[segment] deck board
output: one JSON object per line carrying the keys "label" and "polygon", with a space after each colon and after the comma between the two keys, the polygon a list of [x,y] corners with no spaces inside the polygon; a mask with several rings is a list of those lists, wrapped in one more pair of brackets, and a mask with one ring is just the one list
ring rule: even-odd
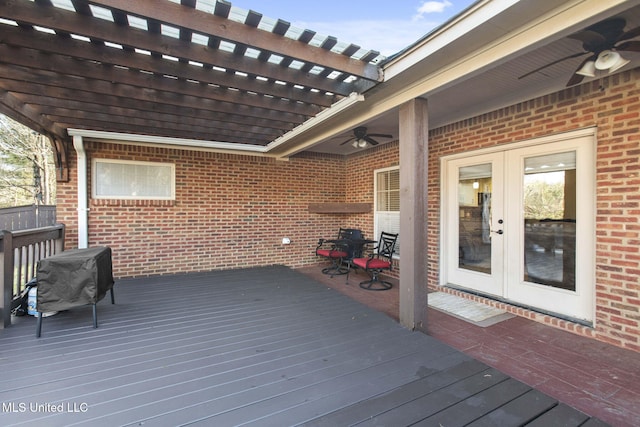
{"label": "deck board", "polygon": [[[99,329],[92,329],[91,307],[81,307],[44,319],[41,339],[35,338],[35,318],[17,318],[13,326],[0,332],[0,403],[0,425],[98,426],[235,425],[394,425],[433,420],[454,420],[460,411],[469,414],[463,421],[487,425],[495,419],[535,419],[538,415],[575,417],[581,413],[558,406],[556,401],[424,334],[404,329],[395,321],[291,269],[277,266],[260,268],[116,281],[114,306],[106,299],[98,304]],[[62,403],[63,413],[52,411]]]}
{"label": "deck board", "polygon": [[[493,384],[477,393],[472,390],[459,402],[432,416],[427,417],[415,424],[416,426],[451,425],[467,425],[488,414],[499,411],[502,406],[510,402],[514,397],[518,397],[531,390],[528,386],[511,378]],[[505,426],[511,425],[516,426],[522,424],[503,417],[498,425]]]}
{"label": "deck board", "polygon": [[[492,369],[487,369],[472,376],[460,380],[433,392],[399,405],[370,419],[357,424],[359,426],[378,426],[383,425],[387,426],[394,425],[412,425],[451,407],[478,393],[482,392],[499,383],[508,380],[508,376]],[[461,425],[448,422],[445,425]]]}
{"label": "deck board", "polygon": [[467,360],[461,361],[449,356],[448,360],[455,361],[452,366],[417,380],[404,384],[382,395],[372,397],[330,414],[312,420],[307,424],[321,427],[330,427],[346,425],[354,425],[393,410],[407,403],[466,378],[488,370],[487,366],[474,360]]}
{"label": "deck board", "polygon": [[548,396],[536,390],[529,390],[524,394],[505,404],[467,425],[470,427],[493,427],[497,425],[524,425],[539,416],[539,414],[549,411],[557,405],[556,401]]}
{"label": "deck board", "polygon": [[565,404],[561,403],[545,412],[529,423],[528,426],[533,427],[573,427],[582,426],[589,418],[587,415]]}

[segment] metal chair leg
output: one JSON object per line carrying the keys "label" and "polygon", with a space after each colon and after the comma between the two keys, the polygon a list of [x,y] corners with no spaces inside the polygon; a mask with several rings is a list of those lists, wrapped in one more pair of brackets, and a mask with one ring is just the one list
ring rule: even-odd
{"label": "metal chair leg", "polygon": [[92,304],[93,314],[93,324],[94,328],[98,328],[97,317],[97,306],[94,302],[94,304]]}
{"label": "metal chair leg", "polygon": [[345,271],[344,267],[342,266],[343,262],[343,258],[331,258],[332,262],[331,266],[323,269],[321,273],[329,275],[332,279],[335,275],[342,275],[348,273],[348,271]]}
{"label": "metal chair leg", "polygon": [[382,291],[391,289],[393,285],[387,281],[380,280],[378,276],[380,272],[378,271],[371,271],[371,279],[367,281],[360,282],[359,286],[363,289],[374,291]]}
{"label": "metal chair leg", "polygon": [[42,319],[42,313],[38,311],[36,316],[37,318],[37,324],[36,337],[39,338],[41,337]]}
{"label": "metal chair leg", "polygon": [[345,284],[349,285],[349,276],[351,269],[351,260],[348,260],[347,271],[346,275],[346,279]]}

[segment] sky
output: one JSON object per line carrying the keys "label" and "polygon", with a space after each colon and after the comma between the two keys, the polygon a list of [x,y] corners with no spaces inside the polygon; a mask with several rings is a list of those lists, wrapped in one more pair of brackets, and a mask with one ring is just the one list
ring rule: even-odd
{"label": "sky", "polygon": [[410,45],[475,2],[475,0],[437,0],[433,1],[417,0],[330,0],[315,1],[295,0],[231,0],[231,4],[235,7],[260,13],[266,18],[280,19],[290,22],[293,27],[312,30],[321,35],[336,37],[339,42],[356,44],[367,50],[376,50],[386,56],[396,53]]}

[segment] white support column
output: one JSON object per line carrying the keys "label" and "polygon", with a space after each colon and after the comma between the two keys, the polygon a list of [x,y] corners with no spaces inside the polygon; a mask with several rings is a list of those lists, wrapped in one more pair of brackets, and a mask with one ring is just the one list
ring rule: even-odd
{"label": "white support column", "polygon": [[87,182],[87,173],[88,169],[87,164],[87,158],[83,143],[83,137],[75,134],[73,137],[73,144],[77,154],[77,198],[78,205],[77,209],[78,213],[78,248],[88,248],[88,204],[87,191],[88,187]]}
{"label": "white support column", "polygon": [[428,163],[428,112],[426,100],[417,98],[400,105],[399,117],[400,185],[400,281],[399,312],[400,322],[405,328],[422,330],[426,330],[427,304],[427,277],[428,273],[427,250],[427,185]]}

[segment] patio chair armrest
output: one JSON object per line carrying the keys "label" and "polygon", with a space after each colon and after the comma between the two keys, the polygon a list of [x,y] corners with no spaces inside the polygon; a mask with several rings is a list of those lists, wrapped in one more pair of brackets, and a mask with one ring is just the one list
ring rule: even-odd
{"label": "patio chair armrest", "polygon": [[371,260],[375,258],[376,254],[375,252],[375,248],[363,248],[363,250],[361,256],[363,258],[367,258],[367,263]]}
{"label": "patio chair armrest", "polygon": [[321,238],[318,241],[318,243],[316,249],[318,249],[323,246],[323,245],[325,241],[325,239]]}

